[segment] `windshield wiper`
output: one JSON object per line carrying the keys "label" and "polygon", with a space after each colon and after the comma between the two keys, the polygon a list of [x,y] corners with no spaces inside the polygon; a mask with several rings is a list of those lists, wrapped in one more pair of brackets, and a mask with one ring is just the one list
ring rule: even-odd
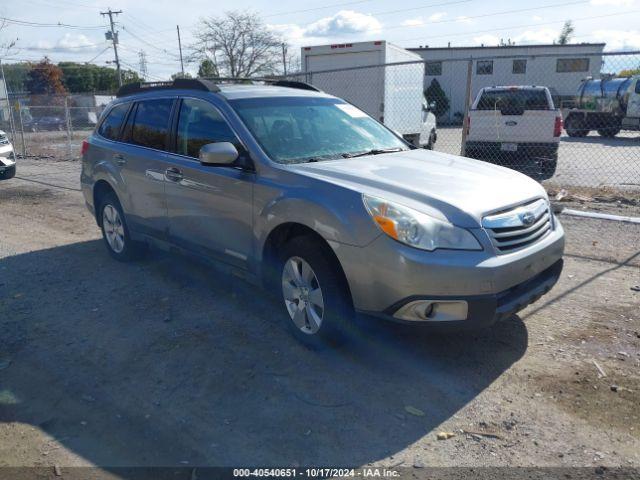
{"label": "windshield wiper", "polygon": [[365,156],[370,155],[374,155],[404,151],[404,149],[399,147],[394,148],[380,149],[372,149],[367,151],[352,153],[343,153],[342,156],[344,158],[352,158]]}

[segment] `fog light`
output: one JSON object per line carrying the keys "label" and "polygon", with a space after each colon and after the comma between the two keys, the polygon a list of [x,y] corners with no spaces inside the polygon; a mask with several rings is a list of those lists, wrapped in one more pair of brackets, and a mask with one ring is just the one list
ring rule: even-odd
{"label": "fog light", "polygon": [[460,300],[430,300],[426,299],[411,302],[398,309],[394,315],[395,318],[408,321],[451,321],[466,320],[468,313],[468,305],[466,301]]}

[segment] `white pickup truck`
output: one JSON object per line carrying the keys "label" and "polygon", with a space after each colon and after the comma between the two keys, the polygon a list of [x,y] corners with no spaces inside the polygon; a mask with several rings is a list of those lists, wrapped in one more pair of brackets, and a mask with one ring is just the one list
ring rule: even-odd
{"label": "white pickup truck", "polygon": [[562,130],[562,116],[560,111],[554,107],[553,99],[548,88],[543,86],[494,86],[481,89],[472,105],[467,120],[467,135],[465,149],[465,156],[488,161],[513,168],[541,180],[554,176],[557,164],[559,141]]}

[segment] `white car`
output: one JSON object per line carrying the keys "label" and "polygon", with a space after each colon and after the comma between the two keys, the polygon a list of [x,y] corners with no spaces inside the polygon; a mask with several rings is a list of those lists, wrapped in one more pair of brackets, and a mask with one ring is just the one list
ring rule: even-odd
{"label": "white car", "polygon": [[6,180],[14,177],[16,172],[15,155],[13,147],[4,131],[0,130],[0,180]]}
{"label": "white car", "polygon": [[467,157],[485,160],[516,169],[532,176],[544,179],[552,177],[556,170],[560,137],[562,130],[562,116],[560,110],[556,109],[549,89],[543,86],[494,86],[481,89],[472,105],[467,121],[467,138],[465,152]]}

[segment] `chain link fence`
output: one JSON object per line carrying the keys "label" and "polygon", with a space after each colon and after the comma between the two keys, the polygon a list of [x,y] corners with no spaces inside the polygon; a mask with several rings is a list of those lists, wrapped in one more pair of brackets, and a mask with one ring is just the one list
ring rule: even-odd
{"label": "chain link fence", "polygon": [[[520,171],[543,183],[552,193],[583,198],[606,194],[638,200],[640,192],[640,52],[617,52],[613,53],[566,55],[553,54],[484,57],[403,63],[309,72],[287,76],[292,80],[305,81],[327,92],[343,98],[375,117],[416,145],[497,164]],[[436,121],[435,130],[431,132],[431,119]]]}
{"label": "chain link fence", "polygon": [[23,157],[33,157],[56,160],[79,160],[81,141],[89,136],[106,104],[114,97],[109,95],[61,96],[44,96],[23,94],[10,100],[10,107],[2,109],[0,117],[0,129],[9,133],[16,153]]}

